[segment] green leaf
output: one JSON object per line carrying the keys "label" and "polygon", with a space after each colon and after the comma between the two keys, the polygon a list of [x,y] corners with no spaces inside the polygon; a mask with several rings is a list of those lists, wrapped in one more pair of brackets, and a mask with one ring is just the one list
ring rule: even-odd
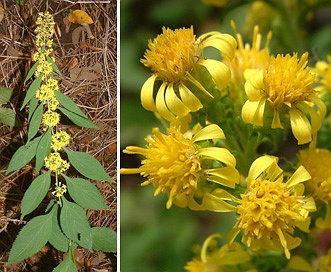
{"label": "green leaf", "polygon": [[42,79],[42,77],[41,75],[35,79],[31,84],[27,92],[22,105],[20,110],[22,110],[27,103],[35,96],[36,92],[40,87]]}
{"label": "green leaf", "polygon": [[52,272],[78,272],[76,266],[71,257],[71,254],[67,254],[67,255],[64,261],[59,264]]}
{"label": "green leaf", "polygon": [[51,182],[50,171],[48,171],[34,179],[31,184],[27,190],[24,194],[22,201],[21,216],[20,220],[23,220],[24,216],[30,213],[35,210],[45,197],[50,187]]}
{"label": "green leaf", "polygon": [[29,104],[29,109],[28,120],[30,121],[32,116],[38,105],[39,101],[35,96],[33,96],[30,101]]}
{"label": "green leaf", "polygon": [[60,228],[59,224],[60,224],[59,218],[58,215],[58,206],[56,203],[55,206],[56,212],[54,212],[52,220],[52,233],[49,239],[49,243],[55,248],[63,252],[68,252],[69,240],[64,234]]}
{"label": "green leaf", "polygon": [[9,102],[10,99],[12,95],[13,91],[11,89],[4,87],[0,87],[0,104],[3,104]]}
{"label": "green leaf", "polygon": [[12,109],[1,107],[0,108],[0,123],[3,123],[10,126],[15,126],[16,124],[16,117],[15,113]]}
{"label": "green leaf", "polygon": [[66,109],[78,115],[87,119],[88,119],[87,117],[81,110],[73,100],[59,91],[55,91],[55,93],[56,97],[62,106]]}
{"label": "green leaf", "polygon": [[51,57],[47,56],[47,60],[50,64],[51,63],[53,69],[57,74],[62,75],[60,70],[59,69],[56,64]]}
{"label": "green leaf", "polygon": [[53,211],[48,214],[35,217],[31,220],[22,228],[14,242],[9,255],[8,264],[19,262],[31,256],[36,253],[46,244],[49,239],[51,235],[52,227],[52,223]]}
{"label": "green leaf", "polygon": [[95,129],[99,129],[100,128],[96,125],[89,119],[85,117],[83,117],[64,108],[60,107],[58,107],[59,110],[69,118],[72,122],[78,126],[82,127]]}
{"label": "green leaf", "polygon": [[33,75],[36,70],[37,67],[39,63],[38,61],[36,62],[35,62],[33,66],[32,66],[28,72],[28,73],[24,81],[24,84],[26,84],[26,83]]}
{"label": "green leaf", "polygon": [[66,181],[67,188],[70,195],[75,202],[83,208],[99,210],[100,209],[105,209],[110,208],[105,204],[105,200],[100,192],[92,183],[87,180],[79,178],[71,178],[63,174],[62,174]]}
{"label": "green leaf", "polygon": [[40,104],[34,112],[34,113],[30,121],[28,132],[28,139],[31,140],[37,133],[39,129],[41,123],[43,111],[43,104]]}
{"label": "green leaf", "polygon": [[80,173],[84,176],[91,179],[97,180],[101,180],[113,182],[113,181],[105,171],[99,161],[94,158],[94,157],[87,153],[76,151],[71,151],[66,148],[64,148],[64,149],[68,156],[68,158],[73,167]]}
{"label": "green leaf", "polygon": [[117,250],[117,235],[115,231],[109,228],[103,227],[93,227],[91,233],[92,233],[92,237],[93,245],[92,244],[93,249],[97,251],[110,252],[116,252]]}
{"label": "green leaf", "polygon": [[67,200],[63,197],[63,205],[60,214],[60,224],[63,231],[66,236],[81,246],[87,249],[91,250],[92,248],[91,229],[85,213],[83,209],[78,205],[74,203]]}
{"label": "green leaf", "polygon": [[39,142],[41,138],[41,135],[33,140],[27,143],[26,145],[22,146],[15,152],[10,161],[6,172],[6,175],[25,166],[28,162],[29,163],[36,154],[36,149]]}
{"label": "green leaf", "polygon": [[50,127],[42,136],[42,137],[37,147],[36,152],[36,166],[35,171],[37,174],[42,167],[43,167],[44,163],[44,159],[50,154],[51,150],[51,142],[52,130]]}

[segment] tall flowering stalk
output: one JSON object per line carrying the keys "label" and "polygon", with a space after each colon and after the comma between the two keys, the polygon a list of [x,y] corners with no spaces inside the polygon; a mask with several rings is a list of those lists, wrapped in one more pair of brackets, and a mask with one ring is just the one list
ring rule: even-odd
{"label": "tall flowering stalk", "polygon": [[45,215],[39,215],[30,220],[22,229],[13,244],[9,257],[8,264],[19,262],[36,253],[48,242],[57,250],[68,253],[66,259],[58,266],[56,271],[77,271],[73,252],[78,245],[91,250],[116,251],[116,247],[112,241],[116,233],[110,229],[106,228],[91,227],[87,219],[85,209],[108,209],[101,194],[96,187],[87,180],[82,178],[69,177],[70,167],[74,167],[82,176],[93,180],[112,181],[99,162],[92,156],[83,152],[73,151],[69,149],[71,137],[67,131],[59,129],[62,114],[66,115],[74,124],[83,127],[98,129],[70,98],[61,93],[57,78],[61,73],[55,63],[55,59],[52,55],[53,49],[54,22],[53,17],[49,12],[39,14],[36,24],[36,45],[37,49],[32,58],[36,62],[29,71],[25,83],[34,77],[23,102],[22,109],[28,104],[29,108],[28,119],[29,123],[27,143],[16,151],[8,165],[7,174],[23,167],[35,157],[35,178],[25,193],[22,200],[21,220],[36,209],[44,199],[50,189],[53,197],[49,201]]}

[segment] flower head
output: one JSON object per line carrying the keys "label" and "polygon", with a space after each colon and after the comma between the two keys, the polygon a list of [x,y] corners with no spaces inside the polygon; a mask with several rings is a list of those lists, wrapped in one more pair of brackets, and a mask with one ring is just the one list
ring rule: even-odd
{"label": "flower head", "polygon": [[238,264],[244,263],[250,260],[250,256],[248,252],[244,250],[244,248],[238,243],[234,243],[230,248],[227,244],[219,247],[217,240],[222,236],[219,234],[213,234],[207,238],[203,244],[199,258],[194,258],[186,264],[185,269],[190,272],[214,272],[225,271],[224,268],[228,266],[234,266]]}
{"label": "flower head", "polygon": [[51,193],[54,195],[55,195],[55,197],[59,198],[64,195],[67,191],[67,186],[65,184],[61,184],[61,182],[59,182],[59,184],[55,186],[55,190]]}
{"label": "flower head", "polygon": [[[318,97],[313,88],[315,81],[315,76],[307,65],[308,54],[304,53],[300,59],[297,58],[297,54],[290,56],[277,55],[277,57],[272,57],[268,65],[265,69],[257,69],[247,70],[244,74],[246,80],[245,89],[248,99],[242,109],[242,117],[245,122],[261,126],[263,125],[266,106],[270,107],[273,112],[273,116],[271,128],[283,128],[280,118],[281,113],[284,115],[289,114],[290,122],[292,131],[299,144],[303,144],[312,141],[312,137],[321,126],[322,119],[324,118],[326,112],[326,108],[322,100]],[[305,115],[309,115],[310,119]]]}
{"label": "flower head", "polygon": [[70,136],[67,132],[63,131],[60,131],[52,135],[52,140],[51,147],[54,151],[58,151],[69,144]]}
{"label": "flower head", "polygon": [[[215,32],[210,32],[203,35],[196,39],[193,31],[193,27],[171,30],[164,27],[162,29],[163,33],[157,36],[153,41],[149,41],[149,48],[141,61],[144,65],[152,70],[153,74],[144,84],[141,91],[141,98],[143,107],[148,110],[157,112],[163,117],[168,120],[172,120],[176,116],[184,116],[191,112],[195,112],[201,108],[202,104],[191,90],[192,84],[196,88],[211,96],[209,92],[205,89],[204,84],[197,79],[195,75],[197,71],[207,70],[213,81],[219,89],[225,88],[230,80],[230,70],[223,62],[216,60],[203,58],[203,48],[209,47],[213,47],[220,51],[224,59],[231,59],[236,45],[236,41],[232,36]],[[161,80],[162,82],[156,96],[156,101],[154,101],[153,93],[156,80]]]}
{"label": "flower head", "polygon": [[287,182],[283,182],[283,178],[282,170],[277,164],[278,158],[270,156],[263,156],[254,161],[250,169],[247,180],[247,191],[241,195],[241,199],[240,203],[237,207],[238,218],[230,237],[232,241],[241,230],[243,232],[242,241],[248,246],[255,250],[262,248],[275,250],[284,251],[287,258],[291,258],[289,250],[298,246],[301,241],[298,237],[292,237],[295,226],[307,232],[310,222],[309,212],[316,210],[313,198],[307,198],[303,195],[304,187],[301,183],[311,178],[309,174],[301,165]]}
{"label": "flower head", "polygon": [[325,203],[326,209],[324,220],[322,217],[317,218],[315,225],[320,229],[331,229],[331,214],[330,207],[329,203],[331,202],[331,171],[330,167],[331,159],[331,151],[324,149],[310,149],[308,150],[301,150],[299,153],[299,163],[305,167],[310,174],[312,178],[305,183],[306,188],[309,193],[313,196],[316,201],[323,202]]}
{"label": "flower head", "polygon": [[59,122],[60,121],[60,117],[59,113],[56,112],[51,110],[49,110],[45,112],[42,117],[42,121],[45,126],[50,127],[56,126]]}
{"label": "flower head", "polygon": [[269,31],[264,47],[261,48],[262,40],[262,36],[259,32],[259,27],[256,25],[254,28],[252,38],[252,44],[244,43],[241,34],[236,32],[236,27],[235,23],[231,20],[231,25],[235,34],[238,46],[239,47],[235,50],[234,57],[231,61],[224,61],[230,67],[231,71],[232,78],[231,82],[235,85],[241,84],[240,85],[244,84],[244,74],[245,70],[250,69],[264,69],[268,64],[270,60],[271,56],[269,50],[269,45],[272,35]]}
{"label": "flower head", "polygon": [[324,149],[311,149],[307,150],[300,150],[299,155],[300,164],[304,166],[310,174],[312,178],[305,183],[306,188],[313,196],[317,200],[327,203],[331,201],[331,167],[330,169],[331,161],[331,151]]}
{"label": "flower head", "polygon": [[45,167],[54,172],[61,173],[67,170],[70,166],[70,164],[65,160],[63,160],[58,152],[51,152],[45,159]]}
{"label": "flower head", "polygon": [[320,85],[316,88],[323,93],[331,92],[331,55],[328,55],[327,58],[327,62],[325,61],[318,61],[315,66],[315,72],[317,73]]}
{"label": "flower head", "polygon": [[[171,207],[173,203],[177,205],[184,206],[188,205],[191,200],[193,203],[193,197],[197,190],[201,181],[206,180],[210,181],[232,188],[239,182],[239,175],[235,167],[236,161],[232,154],[225,148],[211,147],[200,147],[198,142],[215,139],[224,139],[223,131],[217,125],[210,125],[197,132],[193,137],[181,133],[179,129],[174,127],[170,127],[165,135],[156,128],[152,129],[154,134],[145,139],[148,144],[146,148],[142,148],[133,146],[128,146],[123,152],[130,154],[139,154],[145,157],[140,168],[130,169],[121,169],[121,174],[130,174],[139,173],[143,176],[149,178],[142,185],[152,184],[154,186],[156,195],[162,192],[168,195],[167,209]],[[207,162],[214,159],[220,165],[211,170]]]}

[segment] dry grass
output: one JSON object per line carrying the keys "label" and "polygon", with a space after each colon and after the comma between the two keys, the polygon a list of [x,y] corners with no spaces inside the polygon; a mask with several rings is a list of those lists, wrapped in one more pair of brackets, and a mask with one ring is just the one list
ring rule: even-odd
{"label": "dry grass", "polygon": [[[116,70],[117,58],[116,49],[117,13],[116,1],[111,1],[107,4],[103,1],[41,1],[25,0],[21,6],[14,1],[2,0],[6,15],[0,24],[0,85],[14,89],[14,94],[9,105],[17,114],[20,126],[14,128],[4,125],[0,125],[0,239],[0,267],[5,262],[13,240],[21,226],[23,222],[18,222],[20,211],[20,202],[25,191],[33,179],[33,164],[28,165],[22,169],[5,177],[5,172],[11,157],[17,149],[26,142],[28,125],[26,116],[29,109],[19,110],[23,100],[29,84],[23,85],[24,79],[32,64],[31,57],[35,50],[34,39],[35,22],[39,12],[47,10],[54,15],[56,24],[55,47],[54,56],[63,76],[56,76],[60,83],[61,91],[73,99],[93,122],[99,126],[101,130],[84,129],[77,127],[63,117],[61,128],[66,130],[72,135],[71,149],[87,152],[98,159],[112,178],[116,179],[116,121],[117,104],[116,89],[117,79]],[[91,212],[89,219],[92,225],[109,227],[116,230],[116,184],[101,183],[95,183],[103,194],[110,209]],[[92,254],[84,250],[77,250],[77,259],[81,263],[80,271],[116,271],[116,256],[111,254],[101,255]],[[46,258],[49,266],[55,264],[62,258],[62,254],[47,246],[35,256],[5,271],[52,271],[43,267]],[[81,32],[81,26],[71,23],[69,31],[62,12],[69,9],[83,9],[93,18],[94,22],[91,29],[95,39],[88,39],[85,32]]]}

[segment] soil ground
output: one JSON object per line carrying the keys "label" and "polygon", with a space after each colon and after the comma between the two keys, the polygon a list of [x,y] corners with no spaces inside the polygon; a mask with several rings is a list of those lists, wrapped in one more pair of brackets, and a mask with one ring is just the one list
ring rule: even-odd
{"label": "soil ground", "polygon": [[[6,176],[5,171],[12,156],[17,149],[26,143],[28,126],[27,117],[27,108],[20,111],[21,106],[29,84],[24,84],[24,80],[30,68],[33,64],[31,57],[35,50],[35,23],[39,12],[49,11],[54,16],[55,24],[54,46],[55,50],[53,55],[62,75],[57,77],[62,92],[74,100],[91,120],[99,126],[100,130],[79,128],[61,116],[61,129],[65,129],[73,137],[69,147],[72,150],[87,152],[97,158],[111,177],[116,181],[116,149],[117,99],[116,95],[117,77],[116,71],[117,61],[116,45],[117,29],[117,7],[116,0],[106,1],[18,0],[0,0],[4,9],[3,18],[0,22],[0,86],[10,88],[14,91],[10,103],[2,105],[15,110],[18,120],[18,127],[12,127],[0,124],[0,271],[52,271],[57,264],[63,260],[64,254],[56,250],[47,244],[40,252],[20,263],[6,267],[4,265],[7,260],[12,243],[24,223],[19,221],[20,215],[20,204],[24,193],[33,179],[33,161],[22,169]],[[109,227],[116,231],[117,221],[117,210],[116,183],[94,183],[101,191],[110,209],[90,212],[89,219],[92,226]],[[79,247],[75,252],[77,267],[79,271],[116,271],[116,265],[117,261],[115,253],[92,253]],[[78,24],[68,24],[65,17],[65,12],[69,9],[80,9],[86,11],[95,22],[90,26],[94,39],[89,39],[83,27]],[[43,212],[49,201],[48,197],[27,220]]]}

